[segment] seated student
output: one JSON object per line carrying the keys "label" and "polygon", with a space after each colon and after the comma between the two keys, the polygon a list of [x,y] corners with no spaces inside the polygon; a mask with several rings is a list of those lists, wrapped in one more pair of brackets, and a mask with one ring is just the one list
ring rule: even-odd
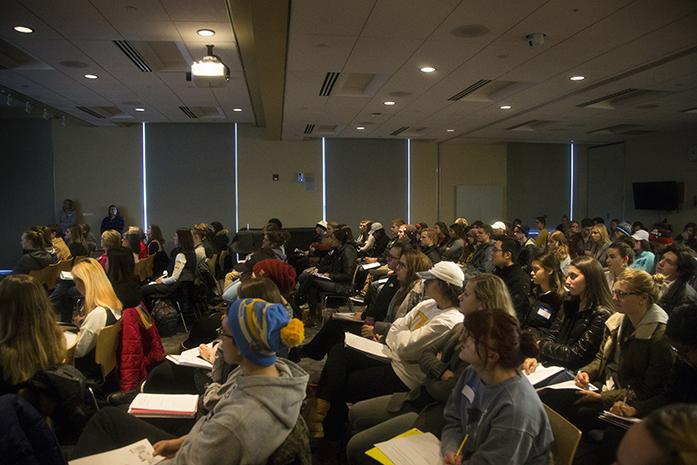
{"label": "seated student", "polygon": [[5,277],[0,283],[0,346],[0,394],[16,393],[32,379],[36,373],[44,369],[51,369],[64,362],[66,355],[66,341],[60,328],[56,323],[54,314],[45,292],[32,277],[22,274]]}
{"label": "seated student", "polygon": [[474,252],[466,263],[466,269],[468,273],[479,272],[493,273],[495,267],[493,261],[493,254],[494,244],[492,238],[493,230],[490,225],[482,224],[473,228],[476,242]]}
{"label": "seated student", "polygon": [[[141,260],[147,258],[149,254],[147,246],[145,243],[145,235],[140,227],[136,226],[128,226],[127,231],[124,235],[125,236],[135,235],[138,240],[137,248],[134,247],[134,252],[138,255],[138,259]],[[132,245],[135,247],[135,243]]]}
{"label": "seated student", "polygon": [[21,237],[21,245],[24,252],[22,256],[13,269],[13,274],[27,274],[31,271],[43,269],[53,262],[53,258],[42,246],[43,242],[41,236],[35,231],[28,230],[23,233]]}
{"label": "seated student", "polygon": [[447,225],[444,222],[440,221],[435,223],[433,228],[437,235],[437,239],[436,244],[438,248],[440,254],[440,250],[450,239],[450,237]]}
{"label": "seated student", "polygon": [[602,264],[606,263],[607,255],[607,251],[610,244],[610,240],[608,235],[607,228],[602,224],[596,224],[591,229],[591,244],[590,255]]}
{"label": "seated student", "polygon": [[163,271],[167,269],[169,262],[169,258],[165,249],[165,240],[159,225],[151,224],[147,230],[147,250],[149,256],[154,255],[153,262],[153,276],[158,276],[162,275]]}
{"label": "seated student", "polygon": [[[204,223],[192,225],[191,231],[194,242],[194,249],[196,254],[197,266],[199,266],[209,255],[212,256],[213,252],[212,246],[208,240],[209,229],[208,225]],[[205,247],[208,246],[208,249]]]}
{"label": "seated student", "polygon": [[358,228],[358,233],[355,239],[355,244],[357,248],[364,246],[368,241],[370,237],[369,232],[372,221],[364,218],[359,221]]}
{"label": "seated student", "polygon": [[[399,393],[373,398],[353,404],[349,412],[352,437],[347,446],[347,455],[351,464],[366,463],[375,463],[363,453],[377,443],[389,439],[413,427],[439,436],[444,424],[443,409],[458,378],[467,365],[460,358],[460,339],[464,326],[458,323],[450,332],[450,336],[439,345],[433,346],[422,353],[419,363],[426,377],[423,385],[413,389],[408,393]],[[470,278],[459,298],[459,309],[466,319],[473,313],[481,310],[502,309],[512,316],[516,315],[504,282],[494,275],[483,273]]]}
{"label": "seated student", "polygon": [[[431,268],[430,260],[421,252],[411,249],[402,252],[398,242],[391,250],[393,256],[390,265],[396,268],[396,272],[389,278],[378,294],[375,300],[370,302],[365,311],[355,316],[356,322],[348,322],[337,319],[331,319],[325,323],[315,336],[309,343],[292,350],[289,356],[291,360],[295,359],[299,360],[305,357],[322,360],[334,345],[343,343],[346,330],[355,334],[361,334],[372,339],[376,333],[386,334],[390,324],[396,319],[405,315],[417,304],[424,299],[423,281],[417,276],[418,272],[426,271]],[[373,318],[372,324],[365,323],[367,318]],[[384,296],[392,296],[386,303]]]}
{"label": "seated student", "polygon": [[617,241],[610,244],[607,254],[607,270],[605,273],[609,287],[612,289],[615,280],[625,269],[631,265],[634,259],[634,252],[630,246],[626,243],[621,241]]}
{"label": "seated student", "polygon": [[560,269],[563,275],[567,275],[569,265],[571,262],[567,240],[565,235],[559,231],[553,231],[548,237],[547,248],[547,252],[554,254],[560,263]]}
{"label": "seated student", "polygon": [[261,248],[248,256],[244,262],[236,264],[233,271],[226,276],[226,286],[222,298],[227,302],[233,302],[237,297],[237,290],[241,282],[251,277],[252,271],[255,264],[260,261],[268,259],[274,259],[285,262],[287,257],[282,249],[289,235],[283,231],[270,229],[264,232]]}
{"label": "seated student", "polygon": [[668,320],[665,334],[676,357],[675,362],[668,377],[665,390],[652,397],[642,400],[635,399],[621,400],[615,402],[610,410],[615,414],[630,417],[644,417],[654,410],[669,404],[684,403],[697,404],[697,305],[683,305],[675,309]]}
{"label": "seated student", "polygon": [[538,360],[548,366],[561,366],[566,368],[565,379],[572,379],[574,371],[591,362],[597,352],[603,337],[604,324],[614,310],[614,305],[601,265],[591,257],[579,256],[572,261],[565,283],[571,298],[564,301],[562,308],[550,329],[539,341],[539,358],[526,360],[524,366],[525,371],[531,373],[537,365]]}
{"label": "seated student", "polygon": [[520,247],[519,243],[510,237],[502,236],[496,236],[493,256],[493,262],[496,268],[494,274],[498,276],[505,282],[512,299],[515,310],[519,321],[525,321],[530,311],[530,302],[529,298],[530,290],[530,277],[517,262]]}
{"label": "seated student", "polygon": [[554,440],[545,410],[535,390],[518,368],[525,358],[534,357],[537,348],[531,334],[522,332],[516,318],[501,310],[484,310],[470,314],[465,320],[460,358],[471,365],[461,374],[444,410],[445,424],[441,436],[440,450],[446,465],[458,465],[468,463],[543,465],[549,463],[551,446]]}
{"label": "seated student", "polygon": [[548,238],[549,232],[546,227],[546,215],[535,217],[535,225],[539,232],[538,236],[536,240],[536,247],[541,250],[544,250],[548,243]]}
{"label": "seated student", "polygon": [[101,266],[106,269],[108,268],[108,250],[117,247],[121,247],[121,234],[114,230],[105,230],[101,235],[100,239],[101,245],[103,252],[97,259]]}
{"label": "seated student", "polygon": [[[129,249],[133,255],[134,263],[138,263],[141,259],[140,255],[141,251],[140,247],[141,245],[141,239],[139,234],[133,231],[129,229],[126,233],[123,234],[121,246],[124,248]],[[147,248],[145,252],[147,258]]]}
{"label": "seated student", "polygon": [[80,328],[74,353],[75,365],[88,379],[101,379],[101,371],[95,360],[95,351],[98,334],[104,327],[114,325],[121,318],[122,304],[114,292],[113,288],[104,271],[97,261],[91,258],[86,258],[73,266],[72,271],[76,289],[84,296],[83,311],[75,317],[75,322]]}
{"label": "seated student", "polygon": [[457,299],[463,284],[464,276],[460,267],[451,262],[439,262],[428,271],[416,274],[425,281],[426,300],[421,302],[406,315],[393,323],[385,339],[385,343],[392,350],[390,363],[373,359],[338,343],[331,350],[322,371],[315,399],[311,400],[308,426],[313,437],[337,440],[342,437],[347,416],[346,402],[354,402],[381,395],[410,390],[423,383],[425,375],[417,364],[422,351],[448,338],[448,331],[464,318],[457,308]]}
{"label": "seated student", "polygon": [[694,251],[697,251],[697,223],[689,222],[684,227],[683,231],[679,235],[674,238],[674,242],[678,244],[684,245],[690,248]]}
{"label": "seated student", "polygon": [[[583,431],[605,428],[606,424],[597,418],[602,411],[610,409],[617,400],[643,401],[662,393],[673,362],[672,352],[668,340],[664,337],[668,316],[656,303],[658,299],[658,290],[652,276],[640,270],[627,269],[614,283],[613,296],[617,312],[606,321],[602,344],[593,362],[579,369],[575,379],[576,385],[582,390],[545,390],[541,395],[543,401]],[[588,390],[591,383],[600,391]]]}
{"label": "seated student", "polygon": [[82,228],[78,225],[72,225],[65,230],[65,239],[68,245],[70,253],[72,257],[86,257],[89,253],[89,249],[84,237]]}
{"label": "seated student", "polygon": [[616,465],[694,465],[697,454],[697,406],[676,404],[654,411],[646,420],[633,425],[625,435],[617,451],[617,458]]}
{"label": "seated student", "polygon": [[83,224],[79,224],[88,249],[88,255],[91,255],[95,251],[97,246],[97,242],[94,236],[91,232],[91,229],[89,225],[85,223],[81,223]]}
{"label": "seated student", "polygon": [[448,228],[447,233],[448,236],[444,242],[439,248],[439,253],[444,261],[445,260],[456,262],[460,259],[464,250],[466,237],[466,227],[458,223],[454,223]]}
{"label": "seated student", "polygon": [[533,300],[529,314],[521,321],[521,325],[525,328],[533,331],[539,341],[555,321],[563,301],[564,290],[562,282],[563,278],[559,265],[558,259],[550,252],[533,258],[531,276],[534,286],[532,294]]}
{"label": "seated student", "polygon": [[648,232],[642,229],[640,229],[631,236],[635,241],[634,245],[635,259],[630,268],[640,269],[650,274],[654,273],[655,261],[655,255],[649,240],[650,236]]}
{"label": "seated student", "polygon": [[420,248],[423,253],[430,259],[433,264],[438,263],[441,259],[437,244],[438,238],[437,232],[433,229],[429,228],[423,228],[420,233]]}
{"label": "seated student", "polygon": [[[257,299],[236,300],[230,307],[224,320],[220,333],[225,362],[239,365],[221,387],[221,396],[208,414],[200,418],[187,435],[177,438],[114,407],[103,408],[91,419],[72,453],[76,458],[125,446],[146,437],[154,444],[155,453],[171,459],[164,463],[181,465],[201,463],[223,465],[250,464],[264,464],[275,450],[279,448],[296,424],[304,398],[309,375],[294,363],[276,357],[276,352],[283,348],[295,346],[303,340],[303,324],[297,320],[290,320],[285,308],[281,305],[268,303]],[[302,463],[309,463],[309,451],[305,449]]]}
{"label": "seated student", "polygon": [[537,255],[538,251],[534,240],[528,237],[529,231],[529,227],[524,225],[515,225],[513,228],[513,237],[521,246],[521,250],[519,255],[518,262],[526,272],[531,272],[531,264],[533,257]]}
{"label": "seated student", "polygon": [[186,228],[179,228],[173,237],[175,248],[172,252],[173,261],[170,265],[170,271],[167,277],[158,277],[155,282],[157,284],[147,284],[141,288],[143,297],[146,301],[148,308],[153,308],[153,299],[167,297],[171,295],[184,283],[189,282],[193,282],[196,274],[196,256],[193,247],[193,239],[190,230]]}
{"label": "seated student", "polygon": [[52,246],[52,253],[55,257],[55,261],[63,261],[72,258],[69,248],[63,238],[63,229],[58,225],[54,224],[46,227],[44,231],[46,241]]}
{"label": "seated student", "polygon": [[319,304],[322,293],[333,293],[350,294],[355,269],[357,253],[356,248],[353,244],[353,237],[350,227],[344,226],[335,230],[328,238],[335,249],[318,268],[317,272],[324,277],[319,277],[303,272],[299,278],[300,286],[298,293],[307,298],[310,319],[315,320],[319,318]]}
{"label": "seated student", "polygon": [[695,260],[695,252],[685,246],[677,245],[671,245],[665,249],[656,268],[656,274],[664,275],[665,283],[661,293],[659,305],[670,315],[674,307],[687,303],[697,304],[697,291],[688,284],[689,281],[697,269],[697,260]]}
{"label": "seated student", "polygon": [[141,287],[134,273],[134,267],[135,265],[133,255],[129,249],[122,247],[115,247],[108,250],[107,253],[109,266],[107,271],[107,275],[115,293],[121,302],[124,308],[132,308],[137,306],[141,303],[142,297]]}
{"label": "seated student", "polygon": [[375,257],[380,255],[383,253],[389,239],[388,238],[381,223],[377,222],[372,222],[369,227],[367,238],[363,245],[357,248],[358,256],[364,256]]}

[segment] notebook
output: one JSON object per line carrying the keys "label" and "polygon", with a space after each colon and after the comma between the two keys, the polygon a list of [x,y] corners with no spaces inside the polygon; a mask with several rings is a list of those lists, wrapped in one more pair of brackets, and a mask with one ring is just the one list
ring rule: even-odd
{"label": "notebook", "polygon": [[157,394],[139,393],[129,406],[128,413],[140,418],[192,418],[196,415],[198,402],[198,395],[178,394]]}
{"label": "notebook", "polygon": [[166,459],[161,456],[153,456],[153,447],[147,439],[144,439],[124,447],[70,461],[68,465],[153,465]]}
{"label": "notebook", "polygon": [[391,350],[387,345],[353,334],[349,332],[345,332],[345,346],[362,353],[369,357],[382,361],[390,362],[393,358]]}

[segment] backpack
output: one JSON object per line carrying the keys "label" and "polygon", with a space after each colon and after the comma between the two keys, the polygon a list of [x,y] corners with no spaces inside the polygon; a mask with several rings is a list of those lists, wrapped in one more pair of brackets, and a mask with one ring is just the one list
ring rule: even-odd
{"label": "backpack", "polygon": [[151,313],[153,319],[157,328],[158,332],[161,337],[168,337],[174,335],[177,330],[179,319],[179,315],[176,309],[168,302],[165,300],[161,299],[157,300]]}

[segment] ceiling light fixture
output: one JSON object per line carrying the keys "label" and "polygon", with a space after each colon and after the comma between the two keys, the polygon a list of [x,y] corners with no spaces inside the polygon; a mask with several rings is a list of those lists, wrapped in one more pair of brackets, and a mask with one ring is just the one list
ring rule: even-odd
{"label": "ceiling light fixture", "polygon": [[388,106],[392,106],[395,105],[395,102],[393,101],[383,101],[384,105]]}
{"label": "ceiling light fixture", "polygon": [[95,80],[93,79],[98,79],[98,76],[93,74],[85,74],[84,76],[85,78]]}
{"label": "ceiling light fixture", "polygon": [[501,108],[499,109],[504,110],[510,110],[512,108],[511,105],[503,105],[499,107]]}
{"label": "ceiling light fixture", "polygon": [[143,112],[146,110],[143,108],[135,108],[135,111],[138,112]]}
{"label": "ceiling light fixture", "polygon": [[425,66],[420,68],[420,71],[424,73],[432,73],[436,71],[436,68],[431,66]]}
{"label": "ceiling light fixture", "polygon": [[230,68],[223,62],[221,58],[213,53],[214,45],[206,45],[207,51],[207,55],[200,60],[193,63],[190,71],[186,76],[186,81],[193,81],[197,87],[224,87],[229,79],[230,75]]}
{"label": "ceiling light fixture", "polygon": [[241,112],[244,111],[240,108],[233,108],[233,111],[236,112]]}
{"label": "ceiling light fixture", "polygon": [[196,31],[199,36],[206,37],[210,37],[215,35],[215,31],[211,29],[204,28]]}
{"label": "ceiling light fixture", "polygon": [[572,76],[568,78],[572,81],[581,81],[585,79],[585,76],[577,75],[576,76]]}
{"label": "ceiling light fixture", "polygon": [[34,32],[35,31],[31,28],[26,26],[18,25],[13,28],[16,32],[27,34],[30,34]]}
{"label": "ceiling light fixture", "polygon": [[360,131],[365,130],[365,127],[363,126],[357,126],[356,129]]}
{"label": "ceiling light fixture", "polygon": [[454,129],[446,129],[446,132],[451,133],[455,131]]}

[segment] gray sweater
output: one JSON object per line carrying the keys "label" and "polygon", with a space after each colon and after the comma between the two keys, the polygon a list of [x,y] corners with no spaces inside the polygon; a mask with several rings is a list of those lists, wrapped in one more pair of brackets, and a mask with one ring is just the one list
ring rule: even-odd
{"label": "gray sweater", "polygon": [[222,387],[222,397],[208,414],[197,421],[175,457],[162,463],[169,465],[240,465],[265,464],[270,455],[282,444],[297,422],[309,378],[308,374],[297,365],[287,360],[280,359],[275,363],[281,377],[255,376],[243,376],[238,368],[234,371]]}
{"label": "gray sweater", "polygon": [[466,433],[470,436],[462,451],[463,465],[488,464],[527,465],[543,465],[549,463],[550,451],[553,440],[551,429],[542,404],[535,390],[526,378],[520,375],[496,385],[487,385],[482,382],[474,368],[470,366],[465,369],[454,388],[446,405],[444,413],[446,423],[441,436],[441,453],[455,452]]}

